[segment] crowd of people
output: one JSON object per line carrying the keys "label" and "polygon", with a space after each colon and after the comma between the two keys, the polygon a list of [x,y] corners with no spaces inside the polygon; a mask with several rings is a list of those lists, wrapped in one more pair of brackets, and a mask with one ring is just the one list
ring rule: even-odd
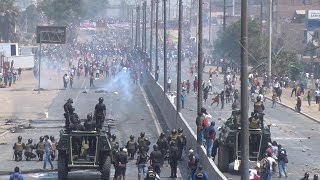
{"label": "crowd of people", "polygon": [[15,68],[14,65],[14,61],[8,62],[10,61],[7,61],[3,62],[3,67],[1,67],[2,69],[0,71],[0,87],[3,88],[10,87],[13,85],[11,84],[16,84],[16,81],[19,80],[20,80],[22,72],[22,68]]}

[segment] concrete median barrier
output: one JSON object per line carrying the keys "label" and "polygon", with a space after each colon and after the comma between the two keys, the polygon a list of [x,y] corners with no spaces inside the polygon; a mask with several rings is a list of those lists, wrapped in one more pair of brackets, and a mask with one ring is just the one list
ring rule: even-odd
{"label": "concrete median barrier", "polygon": [[178,128],[184,128],[184,133],[187,138],[187,149],[191,148],[195,150],[199,157],[200,163],[204,168],[208,174],[210,179],[219,180],[228,180],[220,171],[215,164],[211,159],[207,158],[206,151],[204,147],[197,144],[196,135],[181,113],[177,113],[175,105],[171,103],[168,97],[164,93],[163,89],[160,84],[156,82],[154,78],[151,74],[147,74],[145,78],[144,88],[156,112],[162,119],[166,124],[169,129]]}

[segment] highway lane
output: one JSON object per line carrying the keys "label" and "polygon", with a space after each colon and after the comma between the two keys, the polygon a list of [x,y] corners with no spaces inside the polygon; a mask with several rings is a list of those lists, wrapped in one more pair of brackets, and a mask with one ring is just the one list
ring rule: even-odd
{"label": "highway lane", "polygon": [[[265,113],[266,124],[271,124],[272,139],[283,145],[283,147],[287,150],[289,161],[288,167],[289,173],[289,179],[295,179],[303,175],[305,171],[311,172],[311,174],[320,173],[320,166],[318,165],[320,154],[319,148],[320,132],[319,133],[320,124],[294,111],[278,104],[276,108],[271,108],[271,101],[266,100],[265,105],[266,108]],[[231,104],[225,104],[225,108],[216,107],[216,104],[210,107],[211,99],[215,96],[209,95],[208,101],[203,103],[203,104],[216,122],[217,126],[221,126],[224,121],[231,115]],[[182,111],[182,113],[195,132],[196,130],[195,122],[196,114],[196,94],[192,92],[186,98],[185,107]],[[182,64],[182,81],[189,79],[192,87],[192,84],[195,76],[191,76],[189,72],[189,63],[185,60]],[[218,77],[214,76],[212,77],[213,85],[213,92],[220,92],[223,88],[223,76],[221,73]],[[172,89],[176,91],[176,78],[175,63],[169,63],[172,69],[169,75],[172,79]],[[240,179],[240,177],[227,173],[224,174],[231,179]],[[163,69],[161,69],[159,83],[163,86]],[[250,109],[249,112],[253,111],[253,104],[251,101],[249,105]],[[206,81],[209,79],[209,75],[205,73],[203,77]],[[161,63],[159,67],[163,67]]]}
{"label": "highway lane", "polygon": [[[162,130],[156,117],[150,109],[150,105],[146,99],[142,90],[139,85],[134,85],[125,79],[129,86],[125,87],[118,84],[110,79],[106,80],[99,80],[95,81],[96,88],[92,89],[88,88],[89,81],[83,77],[79,80],[75,80],[74,89],[62,90],[53,101],[49,109],[49,116],[48,120],[36,121],[30,125],[36,128],[31,130],[26,130],[20,133],[10,134],[6,137],[8,143],[1,146],[3,153],[0,157],[0,171],[12,171],[15,166],[21,167],[22,172],[42,168],[42,162],[32,161],[28,162],[24,161],[16,163],[12,160],[12,145],[15,141],[18,135],[22,135],[25,141],[29,138],[33,138],[34,142],[38,142],[38,138],[42,135],[46,134],[53,135],[58,138],[59,131],[64,124],[63,111],[63,105],[68,98],[74,98],[74,103],[75,111],[81,119],[85,119],[87,114],[94,111],[94,107],[98,101],[98,97],[104,97],[107,110],[108,117],[115,120],[109,123],[112,125],[112,133],[116,134],[121,148],[129,139],[130,135],[134,135],[137,139],[141,131],[145,132],[152,144],[150,146],[150,152],[158,137],[159,132],[163,131],[168,133],[168,129]],[[100,175],[94,171],[78,171],[78,173],[71,173],[71,179],[96,179]],[[57,179],[57,172],[43,173],[34,173],[27,175],[28,179]],[[135,160],[128,163],[127,174],[127,179],[132,180],[137,180],[137,169]],[[162,170],[162,179],[169,179],[170,173],[170,168],[166,162]],[[177,179],[185,179],[179,171]],[[0,179],[7,179],[9,176],[0,176]],[[108,90],[101,92],[97,92],[97,90]],[[86,87],[86,93],[84,93],[84,87]],[[179,162],[183,166],[185,162]],[[57,167],[55,161],[53,166]]]}

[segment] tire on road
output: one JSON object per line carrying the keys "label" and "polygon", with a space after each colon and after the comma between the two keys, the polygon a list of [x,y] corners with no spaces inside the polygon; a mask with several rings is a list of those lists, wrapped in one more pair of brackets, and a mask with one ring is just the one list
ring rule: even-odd
{"label": "tire on road", "polygon": [[66,180],[68,176],[68,170],[67,163],[68,161],[66,153],[63,151],[59,151],[58,156],[58,179],[61,180]]}
{"label": "tire on road", "polygon": [[104,164],[103,165],[101,171],[101,180],[109,180],[110,178],[111,163],[111,159],[110,156],[107,156],[107,157]]}
{"label": "tire on road", "polygon": [[224,145],[220,145],[218,151],[218,168],[223,172],[227,172],[229,168],[229,163],[230,159],[229,154],[230,156],[230,151],[228,147]]}

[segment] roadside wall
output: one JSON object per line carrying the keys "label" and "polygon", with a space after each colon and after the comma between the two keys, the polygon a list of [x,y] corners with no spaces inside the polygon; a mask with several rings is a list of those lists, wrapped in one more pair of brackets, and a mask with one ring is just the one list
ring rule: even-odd
{"label": "roadside wall", "polygon": [[13,68],[14,67],[16,69],[20,68],[25,69],[30,69],[34,67],[34,56],[32,55],[22,55],[20,56],[16,56],[8,57],[8,60],[11,62],[12,59],[14,62]]}
{"label": "roadside wall", "polygon": [[159,83],[155,82],[154,78],[151,74],[147,74],[145,78],[146,78],[144,84],[144,88],[156,112],[160,114],[167,125],[169,129],[178,128],[180,127],[184,129],[184,133],[187,138],[187,149],[192,148],[196,151],[200,159],[200,163],[204,168],[208,174],[210,179],[221,180],[228,180],[220,171],[215,164],[211,159],[207,158],[206,151],[204,147],[198,145],[196,139],[196,135],[192,129],[184,118],[181,113],[177,113],[175,107],[164,93],[162,88]]}

